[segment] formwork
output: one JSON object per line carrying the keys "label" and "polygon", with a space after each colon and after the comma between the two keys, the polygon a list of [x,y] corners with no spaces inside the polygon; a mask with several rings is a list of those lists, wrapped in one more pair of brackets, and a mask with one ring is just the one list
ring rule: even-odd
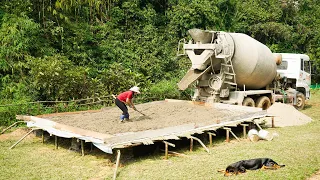
{"label": "formwork", "polygon": [[178,140],[182,138],[196,139],[205,147],[201,141],[192,135],[206,133],[212,135],[216,129],[224,128],[229,134],[229,131],[236,137],[229,128],[244,125],[245,128],[246,123],[259,121],[259,119],[267,116],[267,112],[258,108],[245,107],[241,106],[221,104],[201,104],[188,101],[174,100],[166,100],[135,105],[140,112],[129,109],[130,116],[130,120],[120,123],[119,118],[121,111],[116,107],[107,107],[100,110],[50,114],[37,116],[17,115],[17,119],[26,122],[28,127],[37,129],[41,129],[56,137],[71,138],[76,138],[86,142],[90,142],[95,146],[105,152],[112,154],[114,150],[139,145],[149,145],[160,141],[173,146],[175,146],[167,140]]}

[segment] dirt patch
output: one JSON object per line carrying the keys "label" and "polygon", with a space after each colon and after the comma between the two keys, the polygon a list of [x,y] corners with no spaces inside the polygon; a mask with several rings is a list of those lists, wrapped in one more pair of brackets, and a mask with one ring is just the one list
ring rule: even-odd
{"label": "dirt patch", "polygon": [[98,112],[82,112],[78,114],[72,114],[52,116],[46,118],[62,124],[107,134],[115,134],[129,132],[134,132],[157,129],[191,123],[195,123],[195,126],[200,125],[207,125],[224,122],[224,119],[232,116],[236,116],[247,113],[246,111],[221,109],[216,109],[206,106],[195,105],[188,102],[172,102],[158,101],[136,105],[137,109],[146,115],[145,116],[129,108],[130,120],[120,124],[119,118],[122,111],[116,107],[111,107],[105,108]]}
{"label": "dirt patch", "polygon": [[266,111],[270,114],[275,116],[274,119],[274,123],[276,127],[295,126],[302,125],[311,122],[312,120],[310,117],[297,110],[291,105],[289,105],[281,103],[275,103]]}
{"label": "dirt patch", "polygon": [[320,170],[317,172],[309,178],[306,180],[320,180]]}
{"label": "dirt patch", "polygon": [[[11,132],[3,134],[0,135],[0,141],[5,141],[9,139],[19,139],[29,132],[31,130],[27,128],[19,128]],[[35,137],[35,135],[33,134],[31,134],[27,136],[26,139],[29,139]]]}

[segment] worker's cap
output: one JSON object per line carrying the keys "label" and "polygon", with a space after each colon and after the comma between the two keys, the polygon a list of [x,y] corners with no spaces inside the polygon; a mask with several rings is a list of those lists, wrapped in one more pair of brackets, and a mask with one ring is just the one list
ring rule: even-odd
{"label": "worker's cap", "polygon": [[130,91],[136,92],[136,93],[140,94],[139,87],[135,86],[131,88],[130,87]]}

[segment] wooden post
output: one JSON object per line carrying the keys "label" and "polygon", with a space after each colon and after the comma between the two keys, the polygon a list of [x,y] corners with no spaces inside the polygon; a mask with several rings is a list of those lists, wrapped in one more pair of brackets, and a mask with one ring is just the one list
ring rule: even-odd
{"label": "wooden post", "polygon": [[215,133],[207,132],[209,136],[209,141],[211,147],[212,145],[212,136],[216,136],[216,134]]}
{"label": "wooden post", "polygon": [[274,122],[274,117],[272,117],[272,128],[274,128],[275,127]]}
{"label": "wooden post", "polygon": [[259,129],[262,130],[262,129],[259,124],[260,123],[254,122]]}
{"label": "wooden post", "polygon": [[84,156],[84,140],[81,140],[81,146],[82,156]]}
{"label": "wooden post", "polygon": [[[210,153],[209,149],[206,147],[200,139],[192,136],[189,136],[187,137],[193,140],[194,139],[198,141],[205,149],[208,153]],[[192,142],[193,142],[193,141],[192,140]]]}
{"label": "wooden post", "polygon": [[8,149],[11,149],[13,148],[19,143],[32,132],[33,132],[34,129],[31,130],[21,138],[14,144]]}
{"label": "wooden post", "polygon": [[163,142],[165,145],[165,159],[168,159],[168,146],[175,147],[175,145],[166,141],[163,141]]}
{"label": "wooden post", "polygon": [[242,127],[243,125],[243,138],[246,139],[246,126],[247,128],[248,124],[241,124]]}
{"label": "wooden post", "polygon": [[165,159],[168,159],[168,145],[169,144],[165,143]]}
{"label": "wooden post", "polygon": [[230,128],[224,128],[226,131],[226,142],[230,143],[228,142],[230,142],[229,133]]}
{"label": "wooden post", "polygon": [[190,152],[194,151],[193,150],[193,140],[194,139],[190,138]]}
{"label": "wooden post", "polygon": [[89,101],[89,97],[87,97],[86,102],[88,111],[89,109],[90,111],[90,103],[88,103]]}
{"label": "wooden post", "polygon": [[41,102],[37,101],[38,108],[37,111],[38,116],[40,113],[40,103]]}
{"label": "wooden post", "polygon": [[229,133],[230,133],[239,141],[240,141],[238,137],[231,131],[231,128],[228,128],[224,127],[223,129],[227,130],[226,131],[226,142],[230,142]]}
{"label": "wooden post", "polygon": [[120,150],[117,150],[117,155],[116,166],[114,171],[113,180],[115,180],[117,175],[117,170],[119,166],[120,157],[121,153]]}
{"label": "wooden post", "polygon": [[44,143],[44,130],[42,130],[42,143]]}
{"label": "wooden post", "polygon": [[233,133],[231,129],[229,130],[232,135],[239,141],[241,140]]}
{"label": "wooden post", "polygon": [[55,135],[55,149],[58,149],[58,136]]}

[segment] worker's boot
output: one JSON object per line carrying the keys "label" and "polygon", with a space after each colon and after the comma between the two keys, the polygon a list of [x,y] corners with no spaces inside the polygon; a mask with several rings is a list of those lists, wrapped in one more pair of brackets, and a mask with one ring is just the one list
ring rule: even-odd
{"label": "worker's boot", "polygon": [[121,115],[120,118],[120,122],[123,122],[125,119],[125,115]]}
{"label": "worker's boot", "polygon": [[125,114],[127,115],[124,115],[124,120],[129,120],[129,114]]}

